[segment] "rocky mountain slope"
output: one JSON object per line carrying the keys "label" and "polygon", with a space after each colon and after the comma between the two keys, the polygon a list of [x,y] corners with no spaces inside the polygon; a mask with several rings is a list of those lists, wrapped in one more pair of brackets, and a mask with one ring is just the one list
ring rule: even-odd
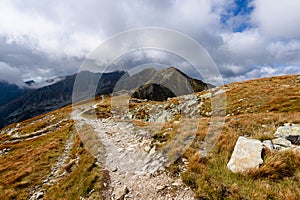
{"label": "rocky mountain slope", "polygon": [[4,81],[0,81],[0,106],[4,105],[13,100],[24,94],[28,89],[19,87],[19,86],[12,84],[10,84]]}
{"label": "rocky mountain slope", "polygon": [[[195,92],[199,92],[212,86],[201,81],[189,77],[177,69],[172,67],[157,71],[153,68],[147,69],[132,75],[123,71],[117,71],[103,74],[84,71],[70,76],[58,78],[45,82],[46,87],[39,87],[35,89],[34,83],[30,82],[32,85],[31,89],[20,89],[16,86],[6,85],[2,87],[0,83],[0,89],[3,94],[0,99],[3,105],[0,104],[0,128],[1,128],[11,123],[16,123],[47,112],[52,111],[72,103],[72,95],[74,83],[77,77],[81,79],[82,83],[82,88],[76,88],[76,89],[84,92],[88,90],[89,85],[97,86],[96,93],[95,95],[108,94],[123,90],[131,91],[147,83],[159,83],[172,90],[175,95],[178,96]],[[101,76],[101,80],[97,81]],[[85,98],[92,98],[90,97],[82,97]]]}
{"label": "rocky mountain slope", "polygon": [[[27,90],[21,95],[17,98],[8,102],[0,107],[0,128],[11,123],[19,122],[36,116],[47,112],[52,111],[72,103],[72,95],[74,82],[76,78],[77,74],[68,76],[63,79],[62,80],[48,86],[36,89]],[[118,79],[124,75],[124,72],[118,72],[106,73],[101,76],[101,80],[97,81],[100,74],[84,71],[86,72],[80,72],[85,79],[85,81],[89,81],[91,84],[98,85],[96,95],[104,94],[108,94],[112,92],[114,86]]]}
{"label": "rocky mountain slope", "polygon": [[[234,83],[192,94],[171,98],[163,102],[134,99],[128,102],[122,100],[128,96],[100,96],[94,101],[85,101],[50,112],[22,122],[10,125],[0,130],[0,199],[297,199],[300,195],[300,156],[298,139],[300,119],[300,75],[293,75],[252,80],[238,83]],[[266,144],[261,146],[262,151],[259,156],[259,164],[244,171],[234,171],[228,164],[233,157],[241,158],[243,154],[236,151],[238,144],[248,140],[254,141],[259,147],[265,141],[270,141],[274,148],[268,148]],[[280,143],[277,138],[284,138],[285,143]],[[220,136],[213,135],[220,130]]]}
{"label": "rocky mountain slope", "polygon": [[189,94],[196,92],[200,92],[206,89],[212,88],[214,86],[208,83],[205,83],[200,80],[194,79],[185,74],[181,71],[174,67],[164,68],[166,69],[157,70],[154,68],[148,68],[132,75],[128,73],[123,76],[118,82],[115,87],[115,91],[128,90],[133,90],[142,86],[153,83],[161,85],[167,88],[177,96]]}

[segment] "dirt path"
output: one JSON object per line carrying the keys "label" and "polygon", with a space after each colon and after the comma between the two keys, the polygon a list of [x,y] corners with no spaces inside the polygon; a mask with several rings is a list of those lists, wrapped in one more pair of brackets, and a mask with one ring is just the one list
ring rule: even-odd
{"label": "dirt path", "polygon": [[151,140],[150,135],[147,131],[135,126],[129,122],[115,121],[112,119],[95,119],[81,115],[91,107],[85,107],[81,112],[78,110],[73,112],[72,118],[76,120],[78,129],[84,125],[89,124],[93,126],[96,133],[100,139],[104,149],[99,149],[98,155],[95,155],[104,168],[109,171],[110,179],[110,195],[109,199],[187,199],[193,199],[193,192],[188,188],[182,184],[181,180],[172,178],[166,175],[163,164],[165,158],[156,152],[154,148],[150,149]]}

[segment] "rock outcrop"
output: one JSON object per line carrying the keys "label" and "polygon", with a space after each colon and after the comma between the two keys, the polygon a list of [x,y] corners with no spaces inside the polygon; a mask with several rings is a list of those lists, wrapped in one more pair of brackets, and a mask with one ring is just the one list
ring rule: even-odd
{"label": "rock outcrop", "polygon": [[299,151],[300,147],[299,147],[300,135],[300,125],[287,123],[278,128],[274,134],[275,138],[271,140],[266,140],[262,142],[258,140],[254,139],[248,139],[244,137],[239,137],[239,138],[236,144],[230,160],[227,165],[229,169],[233,172],[248,172],[246,171],[253,168],[257,168],[263,163],[262,156],[262,148],[267,149],[270,151],[284,151],[288,150]]}
{"label": "rock outcrop", "polygon": [[145,99],[155,101],[165,101],[169,98],[171,97],[175,97],[175,95],[171,90],[164,86],[159,84],[153,83],[149,83],[145,85],[138,88],[131,96],[132,98]]}
{"label": "rock outcrop", "polygon": [[274,136],[284,138],[288,140],[293,144],[297,144],[296,145],[300,144],[300,125],[287,123],[282,126],[279,127],[274,134]]}

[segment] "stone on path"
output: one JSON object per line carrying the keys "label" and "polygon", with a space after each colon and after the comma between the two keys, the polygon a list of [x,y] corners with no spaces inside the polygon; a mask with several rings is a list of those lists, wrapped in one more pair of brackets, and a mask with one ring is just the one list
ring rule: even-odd
{"label": "stone on path", "polygon": [[128,186],[124,186],[116,189],[114,195],[115,193],[115,198],[113,199],[118,200],[124,200],[125,196],[129,191],[127,187]]}

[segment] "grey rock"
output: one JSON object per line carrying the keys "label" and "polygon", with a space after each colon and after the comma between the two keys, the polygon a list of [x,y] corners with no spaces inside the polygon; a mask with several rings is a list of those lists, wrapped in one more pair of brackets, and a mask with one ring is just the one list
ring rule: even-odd
{"label": "grey rock", "polygon": [[280,126],[276,131],[274,134],[274,136],[279,137],[286,137],[290,135],[296,136],[300,136],[300,125],[298,124],[293,124],[287,123],[285,124],[283,125],[285,126]]}
{"label": "grey rock", "polygon": [[262,143],[258,140],[254,139],[250,139],[243,137],[239,137],[232,154],[231,158],[228,163],[227,166],[231,171],[235,173],[238,172],[247,172],[249,169],[254,168],[258,168],[263,162],[261,155],[263,147]]}
{"label": "grey rock", "polygon": [[181,179],[178,179],[172,183],[172,186],[174,186],[178,187],[182,185],[182,183]]}
{"label": "grey rock", "polygon": [[211,93],[207,93],[202,95],[198,98],[200,99],[204,99],[211,98],[212,94]]}
{"label": "grey rock", "polygon": [[264,142],[262,143],[264,147],[272,151],[273,149],[274,151],[274,146],[271,140],[264,140],[266,141],[262,141]]}
{"label": "grey rock", "polygon": [[290,135],[286,136],[286,139],[290,141],[291,143],[296,145],[300,145],[300,135]]}
{"label": "grey rock", "polygon": [[292,145],[292,143],[288,140],[284,138],[280,138],[282,137],[274,139],[273,138],[272,143],[278,145],[285,147],[291,147]]}
{"label": "grey rock", "polygon": [[112,172],[116,172],[118,170],[117,167],[114,167],[112,170]]}

